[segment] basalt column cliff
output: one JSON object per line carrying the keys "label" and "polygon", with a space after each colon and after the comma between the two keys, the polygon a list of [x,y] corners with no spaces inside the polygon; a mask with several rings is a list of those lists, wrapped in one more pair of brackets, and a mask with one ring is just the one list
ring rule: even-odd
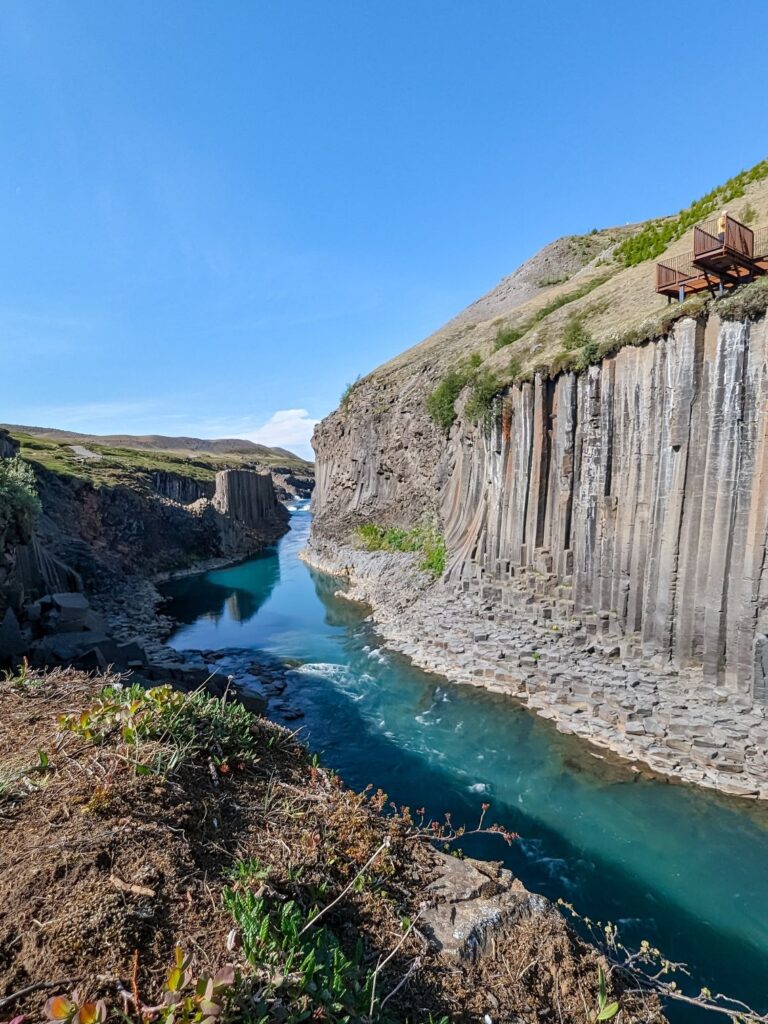
{"label": "basalt column cliff", "polygon": [[[655,294],[648,264],[621,266],[619,232],[553,243],[435,335],[360,381],[316,433],[315,523],[307,560],[350,577],[355,595],[371,601],[385,636],[420,663],[456,679],[513,693],[559,725],[667,772],[736,792],[768,795],[768,584],[766,562],[768,531],[768,294],[764,278],[721,298],[707,294],[669,306]],[[366,550],[365,523],[403,528],[428,523],[445,538],[446,558],[441,580],[421,579],[409,554]],[[768,213],[768,193],[762,181],[748,192]]]}

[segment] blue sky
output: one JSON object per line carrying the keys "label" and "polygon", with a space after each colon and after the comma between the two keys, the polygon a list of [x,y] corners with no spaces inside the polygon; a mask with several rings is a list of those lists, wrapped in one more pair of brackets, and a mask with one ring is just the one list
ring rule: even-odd
{"label": "blue sky", "polygon": [[[0,420],[103,433],[120,431],[244,436],[306,452],[312,423],[335,407],[345,384],[427,335],[553,237],[677,210],[721,180],[764,157],[768,109],[760,83],[768,21],[765,0],[748,0],[732,18],[719,3],[699,0],[691,17],[666,3],[517,3],[510,0],[241,0],[2,0],[0,7],[0,226]],[[700,69],[718,69],[720,86],[709,89]]]}

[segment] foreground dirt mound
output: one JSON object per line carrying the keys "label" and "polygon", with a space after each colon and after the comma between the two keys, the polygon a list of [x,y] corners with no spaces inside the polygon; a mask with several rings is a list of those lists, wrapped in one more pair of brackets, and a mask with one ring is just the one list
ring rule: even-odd
{"label": "foreground dirt mound", "polygon": [[[23,675],[0,685],[0,1018],[59,1019],[85,1024],[112,1019],[179,1021],[478,1021],[586,1021],[596,1017],[600,962],[596,952],[576,939],[556,912],[493,865],[464,862],[452,871],[429,837],[451,838],[450,827],[415,821],[407,809],[388,809],[385,794],[355,795],[315,762],[292,734],[229,701],[121,685],[121,680],[61,671],[43,676]],[[640,1006],[625,996],[615,1020],[662,1021],[655,1002]]]}

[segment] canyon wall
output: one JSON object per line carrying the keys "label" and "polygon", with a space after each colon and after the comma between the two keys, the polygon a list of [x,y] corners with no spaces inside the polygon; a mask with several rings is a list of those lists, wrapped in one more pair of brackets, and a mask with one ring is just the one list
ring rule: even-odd
{"label": "canyon wall", "polygon": [[447,438],[438,436],[413,394],[389,391],[389,406],[381,411],[386,382],[373,376],[369,394],[359,395],[350,410],[334,413],[317,430],[316,537],[338,541],[349,538],[356,523],[365,521],[413,523],[427,516],[438,518],[447,540],[449,580],[500,579],[532,575],[553,619],[595,615],[616,635],[633,638],[641,655],[701,669],[707,680],[765,701],[768,697],[768,585],[765,568],[768,521],[768,334],[765,321],[722,324],[713,316],[706,320],[683,320],[662,340],[624,349],[583,373],[544,378],[506,389],[496,402],[491,425],[475,426],[460,416]]}
{"label": "canyon wall", "polygon": [[215,482],[215,491],[212,501],[213,507],[220,515],[219,527],[223,551],[232,552],[240,550],[250,537],[252,546],[258,546],[259,541],[276,539],[288,529],[289,515],[286,508],[278,500],[270,473],[260,473],[249,470],[230,469],[217,472]]}

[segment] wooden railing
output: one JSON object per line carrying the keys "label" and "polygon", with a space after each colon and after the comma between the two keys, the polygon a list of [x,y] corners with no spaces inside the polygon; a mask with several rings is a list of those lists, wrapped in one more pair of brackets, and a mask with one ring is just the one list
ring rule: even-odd
{"label": "wooden railing", "polygon": [[700,275],[700,271],[695,267],[689,254],[685,254],[677,257],[672,257],[656,264],[656,284],[657,290],[672,287],[676,287],[688,280]]}
{"label": "wooden railing", "polygon": [[747,226],[725,214],[724,232],[721,237],[718,231],[719,219],[712,220],[696,227],[694,231],[694,258],[725,248],[744,256],[752,258],[754,250],[754,232]]}
{"label": "wooden railing", "polygon": [[732,250],[747,257],[752,258],[754,251],[754,232],[746,225],[726,215],[726,225],[725,242],[727,247]]}
{"label": "wooden railing", "polygon": [[758,228],[754,233],[753,252],[753,258],[757,259],[761,259],[768,256],[768,227]]}

